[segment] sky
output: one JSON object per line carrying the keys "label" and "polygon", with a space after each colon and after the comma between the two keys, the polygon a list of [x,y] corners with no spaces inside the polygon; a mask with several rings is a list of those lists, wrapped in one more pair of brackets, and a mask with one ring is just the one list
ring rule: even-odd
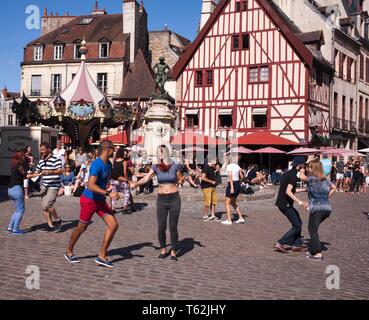
{"label": "sky", "polygon": [[[20,88],[20,83],[21,73],[20,64],[23,59],[23,49],[25,45],[40,36],[42,30],[29,30],[25,24],[30,15],[25,12],[29,6],[35,6],[39,8],[41,16],[45,7],[51,12],[59,12],[59,16],[68,11],[70,15],[75,15],[90,14],[96,1],[92,0],[63,0],[57,1],[53,0],[13,0],[7,2],[6,10],[0,10],[0,27],[1,33],[0,56],[0,88],[7,87],[9,91],[18,92]],[[201,4],[202,0],[144,0],[145,7],[149,16],[149,30],[163,30],[165,23],[172,30],[193,41],[196,36],[201,14]],[[108,13],[122,13],[122,0],[99,0],[99,7],[106,9]]]}

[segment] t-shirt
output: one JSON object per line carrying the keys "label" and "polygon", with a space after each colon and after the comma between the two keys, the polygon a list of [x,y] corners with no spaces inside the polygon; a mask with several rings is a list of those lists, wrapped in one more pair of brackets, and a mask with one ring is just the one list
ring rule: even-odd
{"label": "t-shirt", "polygon": [[153,165],[152,169],[156,175],[158,180],[159,185],[160,184],[164,184],[167,183],[167,184],[171,183],[173,184],[177,183],[177,172],[180,171],[180,167],[178,164],[172,163],[172,164],[168,171],[165,172],[161,171],[157,165]]}
{"label": "t-shirt", "polygon": [[114,180],[118,180],[119,178],[124,176],[124,161],[115,161],[113,165],[112,174],[112,179]]}
{"label": "t-shirt", "polygon": [[66,150],[62,148],[63,149],[57,150],[59,149],[54,149],[53,154],[54,155],[59,158],[61,159],[63,165],[64,165],[65,159],[65,154]]}
{"label": "t-shirt", "polygon": [[257,174],[255,169],[252,169],[248,172],[247,179],[250,181],[257,177]]}
{"label": "t-shirt", "polygon": [[[208,165],[204,165],[202,169],[202,175],[205,174],[207,179],[211,180],[212,181],[216,181],[216,176],[214,168]],[[202,181],[201,184],[201,188],[204,189],[211,188],[215,188],[215,185],[212,184],[208,182]]]}
{"label": "t-shirt", "polygon": [[[55,155],[53,155],[46,160],[42,159],[40,160],[36,168],[36,172],[39,173],[45,170],[55,170],[62,169],[62,160]],[[51,175],[49,176],[43,176],[42,179],[42,184],[44,188],[57,189],[60,187],[61,181],[61,175]]]}
{"label": "t-shirt", "polygon": [[331,187],[331,183],[327,180],[319,180],[315,177],[308,177],[307,184],[307,188],[309,196],[309,209],[311,214],[317,211],[331,211],[331,206],[329,202],[329,194]]}
{"label": "t-shirt", "polygon": [[278,195],[276,202],[276,206],[277,206],[282,209],[285,209],[293,206],[294,201],[286,194],[287,189],[288,185],[292,185],[293,187],[292,192],[295,193],[296,191],[297,179],[298,181],[297,174],[297,170],[293,168],[284,174],[283,174],[280,180],[280,187]]}
{"label": "t-shirt", "polygon": [[[89,172],[89,176],[96,176],[97,178],[96,185],[102,189],[102,190],[106,190],[108,182],[111,176],[112,169],[112,165],[110,161],[109,160],[106,164],[101,158],[98,158],[91,164]],[[83,196],[90,199],[97,201],[102,201],[106,200],[104,195],[96,194],[91,191],[87,187],[83,193]]]}
{"label": "t-shirt", "polygon": [[66,186],[73,184],[74,180],[75,180],[75,176],[73,170],[68,177],[68,175],[63,175],[61,179],[62,179],[62,183],[65,187]]}
{"label": "t-shirt", "polygon": [[[15,166],[15,168],[11,169],[11,175],[9,184],[9,188],[13,188],[15,186],[22,186],[23,188],[23,181],[25,178],[27,171],[27,163],[25,162],[23,163],[21,163]],[[25,173],[26,174],[23,174],[19,171],[23,169]]]}
{"label": "t-shirt", "polygon": [[82,155],[78,153],[76,156],[76,166],[78,167],[82,165],[83,163],[87,162],[87,157],[86,153],[83,153]]}
{"label": "t-shirt", "polygon": [[337,173],[342,174],[344,174],[345,164],[343,161],[340,161],[336,163]]}
{"label": "t-shirt", "polygon": [[240,179],[240,171],[242,170],[239,166],[238,164],[232,163],[227,166],[227,174],[228,176],[228,172],[232,172],[232,180],[235,181],[239,181]]}
{"label": "t-shirt", "polygon": [[322,159],[321,162],[323,166],[323,170],[325,175],[329,175],[331,172],[332,165],[332,161],[329,159]]}

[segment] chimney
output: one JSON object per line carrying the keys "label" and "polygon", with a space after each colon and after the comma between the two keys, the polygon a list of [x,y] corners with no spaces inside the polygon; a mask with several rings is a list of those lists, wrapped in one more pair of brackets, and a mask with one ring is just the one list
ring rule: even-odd
{"label": "chimney", "polygon": [[139,4],[134,0],[123,0],[123,34],[130,34],[130,52],[129,63],[133,63],[138,50],[137,46],[138,42],[139,34]]}
{"label": "chimney", "polygon": [[99,9],[99,1],[95,1],[94,8],[92,12],[92,15],[103,15],[107,14],[106,10],[104,8],[103,10]]}
{"label": "chimney", "polygon": [[43,17],[47,17],[47,9],[45,6],[44,10]]}
{"label": "chimney", "polygon": [[200,30],[203,28],[206,23],[217,6],[217,2],[214,0],[202,0],[202,9],[200,26]]}

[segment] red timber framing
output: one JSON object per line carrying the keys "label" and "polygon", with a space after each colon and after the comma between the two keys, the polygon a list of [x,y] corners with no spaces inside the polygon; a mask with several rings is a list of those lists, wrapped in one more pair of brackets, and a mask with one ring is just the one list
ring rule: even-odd
{"label": "red timber framing", "polygon": [[[177,103],[180,107],[182,116],[181,129],[185,127],[186,112],[199,111],[199,127],[205,134],[213,136],[218,132],[224,133],[224,129],[219,127],[220,118],[224,113],[232,116],[233,129],[241,136],[246,132],[265,130],[296,142],[309,141],[309,106],[313,105],[319,108],[329,111],[329,91],[322,93],[320,88],[314,88],[313,93],[310,92],[311,78],[314,62],[313,55],[295,34],[271,0],[248,0],[247,10],[237,11],[236,4],[237,0],[221,0],[217,7],[195,40],[181,57],[173,69],[173,75],[180,87]],[[195,86],[196,72],[213,70],[213,86]],[[254,118],[263,114],[267,116],[266,126],[254,127]],[[233,49],[232,37],[237,34],[241,35],[238,50]],[[241,42],[243,34],[248,34],[248,48],[244,49]],[[327,112],[324,129],[329,130],[329,117]],[[248,81],[255,76],[255,67],[258,71],[258,81]],[[315,99],[312,103],[309,98]]]}

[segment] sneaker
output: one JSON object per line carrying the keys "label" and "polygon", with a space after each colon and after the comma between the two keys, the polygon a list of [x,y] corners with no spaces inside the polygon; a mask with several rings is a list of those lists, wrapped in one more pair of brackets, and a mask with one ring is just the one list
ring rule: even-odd
{"label": "sneaker", "polygon": [[62,223],[62,219],[59,219],[57,220],[53,223],[54,227],[54,232],[59,233],[61,231]]}
{"label": "sneaker", "polygon": [[13,230],[9,228],[6,230],[7,234],[12,234],[13,232]]}
{"label": "sneaker", "polygon": [[103,260],[104,259],[99,258],[98,257],[95,261],[96,264],[109,268],[115,268],[113,264],[111,262]]}
{"label": "sneaker", "polygon": [[50,227],[48,224],[47,226],[40,230],[43,232],[54,232],[55,230],[55,228],[54,227]]}
{"label": "sneaker", "polygon": [[232,221],[226,220],[221,222],[223,225],[232,225]]}
{"label": "sneaker", "polygon": [[211,217],[207,216],[203,216],[202,220],[203,219],[205,221],[206,221]]}
{"label": "sneaker", "polygon": [[274,251],[276,251],[287,254],[290,252],[288,251],[287,251],[283,245],[277,242],[274,247]]}
{"label": "sneaker", "polygon": [[214,216],[210,216],[207,220],[209,222],[220,222],[221,221],[218,217]]}
{"label": "sneaker", "polygon": [[309,254],[309,255],[306,256],[307,259],[309,259],[317,261],[323,261],[323,256],[318,256]]}
{"label": "sneaker", "polygon": [[293,252],[307,252],[307,248],[303,246],[298,246],[300,247],[294,246],[291,248],[292,253]]}
{"label": "sneaker", "polygon": [[234,223],[239,224],[244,224],[245,223],[245,219],[242,218],[241,220],[241,218],[239,219]]}
{"label": "sneaker", "polygon": [[21,230],[13,230],[12,233],[14,235],[24,235],[24,232]]}
{"label": "sneaker", "polygon": [[74,264],[82,262],[74,255],[72,256],[68,256],[66,252],[64,255],[64,256],[70,264]]}

